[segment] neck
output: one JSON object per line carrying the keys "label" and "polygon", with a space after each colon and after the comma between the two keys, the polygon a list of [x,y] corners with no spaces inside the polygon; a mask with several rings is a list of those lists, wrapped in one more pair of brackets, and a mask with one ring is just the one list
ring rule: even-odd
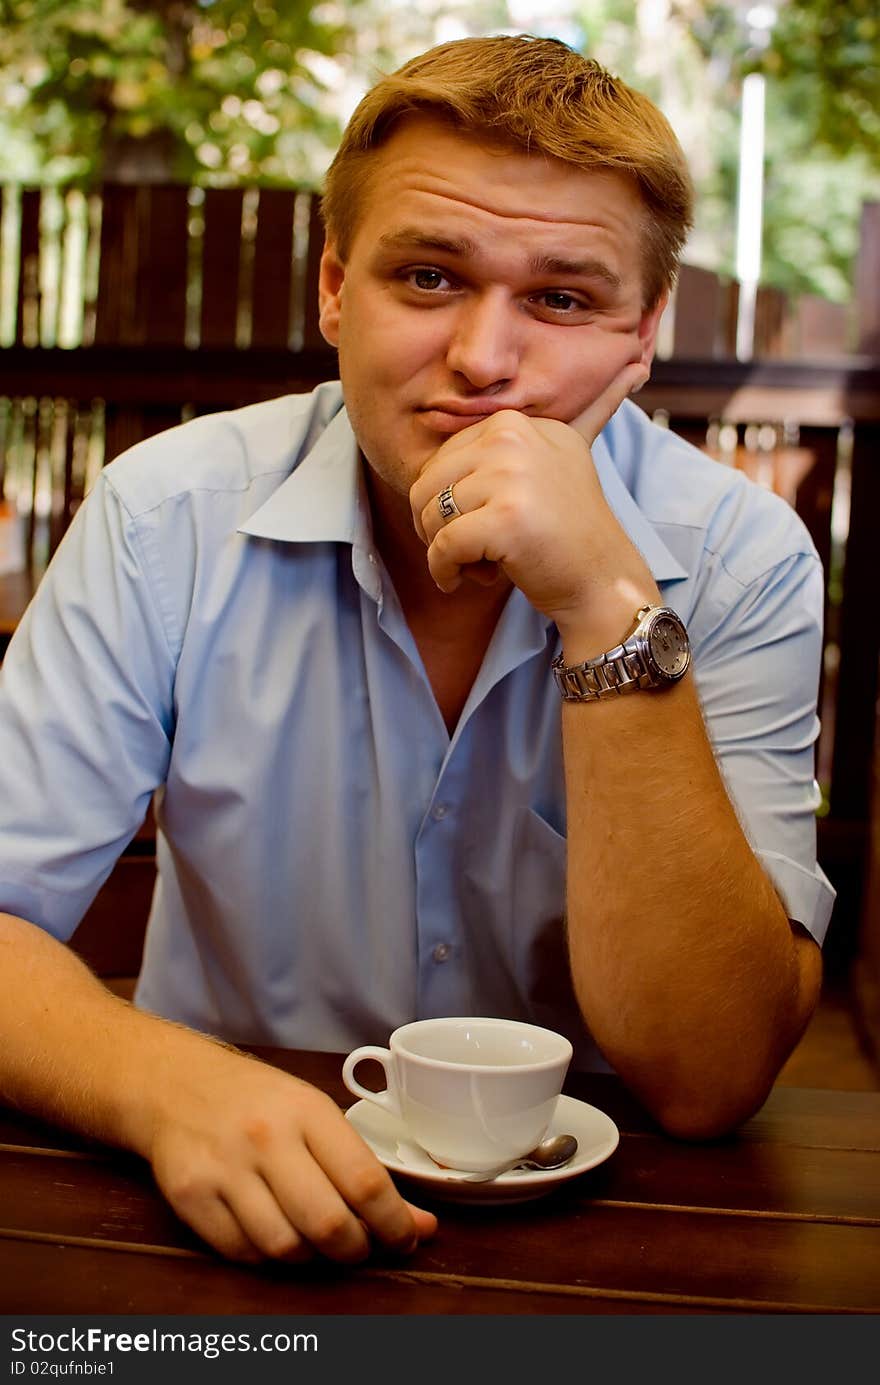
{"label": "neck", "polygon": [[427,564],[425,546],[416,533],[408,501],[391,489],[366,466],[365,470],[372,515],[374,539],[396,591],[403,613],[417,646],[431,687],[450,734],[454,731],[512,586],[503,575],[490,587],[466,580],[452,595],[441,592],[434,583]]}

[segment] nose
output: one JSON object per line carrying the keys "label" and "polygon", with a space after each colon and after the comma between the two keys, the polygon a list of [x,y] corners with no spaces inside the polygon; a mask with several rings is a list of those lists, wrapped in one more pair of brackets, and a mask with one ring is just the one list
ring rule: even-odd
{"label": "nose", "polygon": [[470,385],[481,391],[498,390],[515,377],[519,364],[519,349],[515,307],[502,294],[489,292],[470,297],[459,309],[447,351],[447,364],[453,372],[466,378]]}

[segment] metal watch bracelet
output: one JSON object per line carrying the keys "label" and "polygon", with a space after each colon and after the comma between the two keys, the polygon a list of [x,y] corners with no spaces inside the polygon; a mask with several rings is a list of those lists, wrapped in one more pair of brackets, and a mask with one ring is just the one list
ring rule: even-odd
{"label": "metal watch bracelet", "polygon": [[551,666],[555,680],[563,699],[567,701],[581,701],[601,698],[613,693],[619,694],[639,688],[648,673],[639,654],[634,651],[627,651],[622,644],[602,655],[600,659],[566,667],[561,654],[553,660]]}

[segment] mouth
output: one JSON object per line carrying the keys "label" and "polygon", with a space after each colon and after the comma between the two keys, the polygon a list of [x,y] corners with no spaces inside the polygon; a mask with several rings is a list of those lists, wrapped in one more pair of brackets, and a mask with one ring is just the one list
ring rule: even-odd
{"label": "mouth", "polygon": [[505,409],[510,409],[512,405],[491,403],[487,400],[475,401],[464,403],[439,403],[416,410],[420,419],[432,432],[451,435],[474,425]]}

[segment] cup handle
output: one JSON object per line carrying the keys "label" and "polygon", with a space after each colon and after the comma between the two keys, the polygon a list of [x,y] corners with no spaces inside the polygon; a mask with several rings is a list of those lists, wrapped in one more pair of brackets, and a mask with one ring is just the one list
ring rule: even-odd
{"label": "cup handle", "polygon": [[[369,1101],[400,1119],[401,1111],[393,1076],[391,1051],[385,1048],[369,1046],[364,1046],[355,1050],[345,1058],[342,1070],[342,1079],[349,1091],[362,1099]],[[385,1090],[376,1092],[362,1086],[357,1080],[354,1074],[357,1064],[366,1059],[372,1059],[380,1063],[384,1070],[387,1084]]]}

